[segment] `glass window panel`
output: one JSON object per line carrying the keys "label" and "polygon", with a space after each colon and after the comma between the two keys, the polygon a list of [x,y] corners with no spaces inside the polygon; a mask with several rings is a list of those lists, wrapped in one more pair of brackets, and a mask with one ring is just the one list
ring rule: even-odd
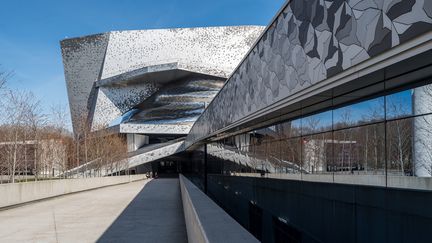
{"label": "glass window panel", "polygon": [[279,139],[279,135],[276,129],[276,126],[274,125],[272,126],[261,128],[255,131],[255,137],[262,142],[273,141]]}
{"label": "glass window panel", "polygon": [[278,130],[280,138],[286,138],[297,137],[301,135],[301,119],[295,119],[297,120],[287,121],[276,125],[276,129]]}
{"label": "glass window panel", "polygon": [[280,147],[281,145],[280,151],[281,149],[281,161],[284,165],[286,174],[287,173],[301,173],[301,148],[302,138],[298,137],[299,138],[294,138],[283,140],[282,139]]}
{"label": "glass window panel", "polygon": [[255,146],[255,165],[257,170],[266,170],[267,149],[267,144],[265,143],[260,143]]}
{"label": "glass window panel", "polygon": [[240,148],[239,153],[242,159],[242,164],[244,167],[248,167],[249,169],[250,165],[250,158],[251,158],[249,150],[251,148],[248,146],[244,146]]}
{"label": "glass window panel", "polygon": [[211,145],[212,144],[208,144],[207,147],[207,159],[208,161],[207,166],[208,166],[207,170],[208,174],[218,174],[223,173],[223,169],[222,167],[223,163],[222,162],[218,156],[219,151],[213,151],[210,149]]}
{"label": "glass window panel", "polygon": [[242,150],[245,148],[241,147],[236,153],[236,157],[237,157],[236,161],[239,165],[241,167],[239,168],[240,172],[245,172],[247,167],[248,167],[248,158],[247,154]]}
{"label": "glass window panel", "polygon": [[384,142],[385,134],[384,123],[378,123],[372,125],[364,126],[336,131],[334,132],[333,151],[332,171],[339,173],[364,174],[376,174],[385,175],[385,146]]}
{"label": "glass window panel", "polygon": [[221,158],[224,162],[224,167],[225,173],[230,174],[232,174],[238,171],[238,165],[237,161],[238,159],[235,152],[231,150],[225,149],[222,151],[221,152]]}
{"label": "glass window panel", "polygon": [[328,111],[316,114],[315,114],[301,119],[302,129],[302,135],[304,135],[322,132],[331,130],[332,128],[332,111]]}
{"label": "glass window panel", "polygon": [[260,143],[256,145],[255,146],[255,157],[261,159],[265,159],[266,157],[266,144],[264,143]]}
{"label": "glass window panel", "polygon": [[388,153],[387,154],[387,162],[388,176],[408,176],[413,175],[412,153],[413,147],[413,118],[409,118],[405,119],[401,119],[387,122],[387,134],[386,141]]}
{"label": "glass window panel", "polygon": [[238,152],[241,154],[246,154],[248,149],[249,149],[249,146],[242,146],[238,148]]}
{"label": "glass window panel", "polygon": [[384,118],[384,97],[377,98],[354,104],[337,109],[333,110],[334,128],[336,129],[348,127],[376,122],[382,121]]}
{"label": "glass window panel", "polygon": [[261,128],[254,131],[254,136],[256,140],[257,143],[262,143],[264,141],[265,131]]}
{"label": "glass window panel", "polygon": [[250,146],[249,147],[249,152],[248,150],[249,160],[249,166],[251,169],[253,173],[256,173],[257,171],[258,165],[259,163],[260,165],[259,160],[256,156],[257,145],[252,145]]}
{"label": "glass window panel", "polygon": [[240,134],[235,136],[235,141],[236,147],[241,148],[239,147],[248,146],[250,143],[250,134],[252,133],[243,133],[245,134]]}
{"label": "glass window panel", "polygon": [[414,117],[412,137],[413,135],[413,171],[415,176],[422,177],[431,177],[432,175],[432,115],[428,115],[424,116]]}
{"label": "glass window panel", "polygon": [[216,148],[215,143],[209,143],[211,144],[207,144],[207,151],[208,153],[212,153],[216,151],[217,151],[217,146]]}
{"label": "glass window panel", "polygon": [[387,119],[392,119],[410,116],[414,115],[413,114],[413,90],[407,90],[400,92],[386,96],[386,115]]}
{"label": "glass window panel", "polygon": [[219,141],[217,141],[218,150],[221,151],[219,150],[223,150],[223,141],[221,140]]}
{"label": "glass window panel", "polygon": [[328,159],[329,155],[331,155],[333,151],[332,146],[332,132],[327,132],[329,133],[324,133],[307,136],[303,137],[302,144],[302,151],[303,169],[305,173],[323,173],[328,171]]}
{"label": "glass window panel", "polygon": [[241,136],[244,134],[239,134],[241,135],[237,135],[233,136],[235,146],[238,148],[240,148],[242,146],[241,143]]}
{"label": "glass window panel", "polygon": [[284,170],[283,165],[281,162],[280,149],[280,143],[281,143],[278,139],[277,141],[273,141],[268,143],[267,146],[267,160],[271,169],[269,171],[273,173],[283,173]]}
{"label": "glass window panel", "polygon": [[257,134],[256,131],[252,131],[254,132],[251,132],[250,137],[250,142],[252,145],[256,145],[262,143],[262,139],[261,138],[262,136]]}
{"label": "glass window panel", "polygon": [[232,137],[228,137],[224,139],[225,148],[227,149],[231,149],[236,147],[235,140],[234,136],[230,136]]}

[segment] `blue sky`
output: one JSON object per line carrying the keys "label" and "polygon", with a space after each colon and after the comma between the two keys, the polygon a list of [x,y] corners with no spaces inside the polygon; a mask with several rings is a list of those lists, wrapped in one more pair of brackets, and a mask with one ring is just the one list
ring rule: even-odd
{"label": "blue sky", "polygon": [[282,5],[285,0],[219,0],[215,1],[201,0],[95,0],[71,0],[67,1],[57,0],[40,0],[36,1],[26,0],[6,0],[1,3],[0,18],[0,69],[8,71],[12,71],[16,74],[9,82],[9,87],[13,88],[31,90],[42,102],[43,107],[47,112],[52,104],[60,104],[68,105],[59,45],[61,39],[115,30],[126,30],[160,28],[214,26],[233,25],[267,25]]}

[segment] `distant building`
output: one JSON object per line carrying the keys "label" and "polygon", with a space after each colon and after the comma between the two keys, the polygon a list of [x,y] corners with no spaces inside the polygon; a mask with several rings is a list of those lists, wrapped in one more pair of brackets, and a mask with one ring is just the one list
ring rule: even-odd
{"label": "distant building", "polygon": [[63,172],[66,168],[67,155],[66,150],[66,146],[61,140],[51,139],[45,139],[43,140],[32,140],[13,142],[0,142],[0,161],[2,161],[1,166],[2,175],[6,176],[10,175],[15,151],[16,151],[16,161],[15,175],[36,175],[42,177],[54,177]]}

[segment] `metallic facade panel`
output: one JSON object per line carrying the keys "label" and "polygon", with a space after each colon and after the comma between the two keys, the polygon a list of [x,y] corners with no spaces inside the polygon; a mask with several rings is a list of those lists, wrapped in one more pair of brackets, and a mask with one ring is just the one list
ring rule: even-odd
{"label": "metallic facade panel", "polygon": [[188,146],[217,131],[268,107],[273,104],[328,79],[369,59],[376,57],[401,44],[409,41],[423,34],[432,32],[432,24],[431,5],[425,0],[382,0],[378,1],[362,0],[345,0],[329,1],[313,0],[309,1],[293,0],[288,2],[244,60],[231,76],[222,90],[195,124],[187,138]]}
{"label": "metallic facade panel", "polygon": [[244,55],[264,28],[259,26],[232,26],[230,27],[218,27],[125,31],[115,31],[103,34],[63,40],[61,44],[63,59],[73,126],[76,133],[80,122],[86,120],[94,130],[107,125],[114,119],[126,112],[153,95],[157,91],[169,83],[186,77],[191,74],[203,74],[226,79]]}

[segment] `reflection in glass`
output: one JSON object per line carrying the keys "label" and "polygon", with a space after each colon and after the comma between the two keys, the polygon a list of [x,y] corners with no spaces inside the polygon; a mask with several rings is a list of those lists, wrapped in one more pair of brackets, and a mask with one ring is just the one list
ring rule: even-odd
{"label": "reflection in glass", "polygon": [[330,167],[332,171],[339,172],[348,171],[346,172],[351,172],[355,170],[360,170],[364,168],[359,166],[360,162],[359,155],[359,147],[362,146],[360,139],[358,136],[359,133],[358,128],[353,128],[351,129],[342,130],[334,133],[334,152]]}
{"label": "reflection in glass", "polygon": [[[432,175],[432,116],[429,115],[414,117],[413,136],[413,141],[414,153],[413,160],[414,172],[415,176],[422,177],[431,177]],[[421,115],[430,113],[432,110],[432,85],[428,85],[421,87],[415,88],[413,94],[413,109],[414,115]]]}
{"label": "reflection in glass", "polygon": [[421,115],[428,114],[432,112],[432,85],[425,85],[427,86],[418,87],[413,90],[412,94],[413,98],[412,99],[413,107],[413,111],[414,115]]}
{"label": "reflection in glass", "polygon": [[384,123],[379,123],[371,125],[352,128],[336,131],[334,133],[334,148],[333,163],[330,170],[340,173],[373,174],[385,174],[385,150],[384,137],[385,139]]}
{"label": "reflection in glass", "polygon": [[262,142],[255,145],[255,161],[254,166],[257,170],[261,170],[265,171],[266,170],[267,160],[267,144]]}
{"label": "reflection in glass", "polygon": [[405,117],[413,115],[413,112],[412,107],[413,109],[412,100],[412,90],[406,90],[401,92],[400,92],[386,96],[386,115],[387,119],[392,119]]}
{"label": "reflection in glass", "polygon": [[245,165],[250,169],[248,170],[253,170],[256,168],[253,166],[254,162],[254,147],[250,145],[248,146],[243,146],[241,149],[241,153],[244,157],[244,159]]}
{"label": "reflection in glass", "polygon": [[302,150],[303,168],[306,173],[319,173],[327,171],[327,167],[328,157],[332,152],[332,133],[330,132],[328,133],[324,133],[308,136],[302,138]]}
{"label": "reflection in glass", "polygon": [[300,138],[292,138],[290,139],[282,140],[281,143],[281,161],[284,165],[285,163],[286,173],[300,173],[302,165],[301,160],[301,144],[303,140]]}
{"label": "reflection in glass", "polygon": [[333,110],[334,128],[337,129],[344,128],[352,126],[366,124],[381,121],[384,119],[384,97],[377,98],[358,103]]}
{"label": "reflection in glass", "polygon": [[432,115],[425,115],[425,116],[414,117],[413,132],[413,159],[414,175],[420,177],[431,177],[432,175]]}
{"label": "reflection in glass", "polygon": [[236,147],[240,148],[241,147],[249,146],[250,142],[251,134],[253,134],[249,132],[249,133],[240,134],[235,136],[234,138],[236,146]]}
{"label": "reflection in glass", "polygon": [[388,175],[413,175],[412,156],[413,142],[413,119],[411,118],[398,120],[387,122],[387,138],[386,142],[388,151],[387,162],[388,168]]}
{"label": "reflection in glass", "polygon": [[226,149],[235,150],[237,147],[235,141],[235,137],[231,136],[232,137],[228,137],[224,139],[223,140],[224,148]]}
{"label": "reflection in glass", "polygon": [[282,138],[288,138],[297,137],[301,135],[301,119],[295,119],[297,120],[287,121],[276,125],[276,129],[279,133],[279,136]]}
{"label": "reflection in glass", "polygon": [[[347,106],[331,111],[324,112],[299,119],[284,122],[250,132],[230,137],[208,145],[208,153],[212,162],[223,165],[218,167],[225,174],[242,173],[295,173],[299,174],[328,173],[364,175],[385,175],[387,170],[387,176],[409,176],[432,177],[432,114],[432,86],[426,86],[405,91]],[[383,122],[386,115],[387,121]]]}
{"label": "reflection in glass", "polygon": [[256,157],[256,145],[251,145],[249,148],[249,166],[254,174],[255,173],[259,170],[261,164],[260,160]]}
{"label": "reflection in glass", "polygon": [[275,140],[279,138],[279,135],[277,131],[276,132],[276,127],[274,124],[273,126],[265,127],[254,131],[254,135],[259,141],[257,142],[264,142],[271,141]]}
{"label": "reflection in glass", "polygon": [[284,165],[281,160],[280,151],[280,141],[276,140],[276,141],[269,142],[267,145],[267,158],[268,163],[269,163],[267,167],[269,167],[268,171],[276,173],[283,173],[284,171]]}
{"label": "reflection in glass", "polygon": [[321,113],[315,114],[301,119],[302,129],[302,135],[312,134],[315,133],[321,132],[328,131],[332,129],[332,111],[327,111]]}

